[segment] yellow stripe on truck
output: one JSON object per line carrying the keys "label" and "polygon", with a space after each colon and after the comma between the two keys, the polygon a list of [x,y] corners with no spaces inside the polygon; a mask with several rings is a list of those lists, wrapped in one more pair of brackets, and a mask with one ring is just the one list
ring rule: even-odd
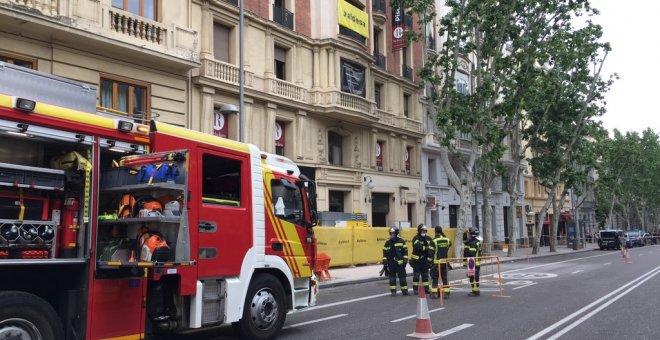
{"label": "yellow stripe on truck", "polygon": [[144,333],[139,333],[141,334],[136,334],[124,336],[108,338],[100,339],[98,340],[140,340],[144,339]]}
{"label": "yellow stripe on truck", "polygon": [[[115,129],[115,120],[111,118],[85,112],[69,109],[53,105],[38,102],[37,101],[33,113],[34,113],[55,118],[88,124],[104,128]],[[0,94],[0,106],[8,108],[13,108],[12,103],[12,97],[10,96]]]}
{"label": "yellow stripe on truck", "polygon": [[192,130],[185,128],[160,122],[154,122],[156,125],[156,131],[166,134],[191,140],[210,144],[246,153],[250,152],[248,144],[243,143]]}

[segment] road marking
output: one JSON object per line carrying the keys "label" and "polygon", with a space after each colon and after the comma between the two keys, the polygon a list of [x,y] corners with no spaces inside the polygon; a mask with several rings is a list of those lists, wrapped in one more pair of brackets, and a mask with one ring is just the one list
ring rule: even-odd
{"label": "road marking", "polygon": [[597,257],[606,256],[614,254],[615,253],[604,253],[606,254],[602,254],[584,257],[555,262],[543,264],[538,265],[529,267],[522,268],[510,270],[502,272],[502,274],[515,272],[532,269],[563,263],[576,261],[586,259]]}
{"label": "road marking", "polygon": [[629,288],[625,291],[599,307],[574,322],[561,330],[561,331],[555,334],[547,340],[553,340],[557,339],[572,329],[576,327],[596,314],[605,308],[624,296],[642,284],[649,280],[655,276],[660,273],[660,271],[656,271],[656,272],[648,276],[633,286]]}
{"label": "road marking", "polygon": [[472,324],[464,324],[457,326],[442,332],[438,334],[440,337],[444,337],[459,331],[470,327],[475,326]]}
{"label": "road marking", "polygon": [[644,255],[645,254],[639,254],[638,256],[640,257]]}
{"label": "road marking", "polygon": [[570,274],[575,274],[585,271],[583,270],[578,270],[573,272]]}
{"label": "road marking", "polygon": [[367,300],[390,295],[390,293],[384,293],[382,294],[378,294],[359,298],[348,300],[340,301],[332,303],[325,305],[316,306],[304,309],[297,312],[298,313],[326,308],[350,303],[355,302]]}
{"label": "road marking", "polygon": [[517,290],[518,289],[527,287],[537,284],[537,282],[532,282],[534,283],[526,284],[528,285],[519,286],[515,288],[511,289],[513,290]]}
{"label": "road marking", "polygon": [[[413,316],[409,316],[394,320],[391,321],[391,323],[394,323],[402,321],[409,319],[414,318],[417,316],[415,315],[411,315]],[[431,313],[437,311],[443,310],[445,308],[438,308],[436,309],[430,310],[429,313]]]}
{"label": "road marking", "polygon": [[335,315],[327,317],[314,320],[312,320],[283,327],[282,329],[286,329],[298,327],[306,325],[325,321],[347,316],[349,314],[337,314],[339,315]]}
{"label": "road marking", "polygon": [[607,262],[603,264],[604,266],[611,265],[611,262]]}
{"label": "road marking", "polygon": [[650,275],[655,275],[660,268],[659,266],[644,274],[604,296],[586,306],[575,312],[565,317],[557,322],[526,339],[529,340],[535,340],[540,338],[546,334],[563,325],[584,312],[589,309],[595,306],[608,299],[612,296],[617,294],[621,291],[625,289]]}

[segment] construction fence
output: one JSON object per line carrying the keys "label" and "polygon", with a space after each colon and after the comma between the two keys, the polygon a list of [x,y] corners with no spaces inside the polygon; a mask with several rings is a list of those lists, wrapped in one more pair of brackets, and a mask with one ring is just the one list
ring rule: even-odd
{"label": "construction fence", "polygon": [[[382,261],[382,250],[385,243],[389,237],[389,228],[375,227],[315,227],[314,230],[317,240],[318,247],[317,252],[327,254],[330,258],[330,267],[344,266],[364,264],[374,264]],[[417,233],[417,228],[402,228],[400,236],[406,240],[410,258],[412,251],[412,239]],[[453,243],[456,229],[447,228],[443,228],[444,233]],[[454,257],[453,246],[448,253],[450,257]],[[433,237],[434,233],[432,227],[429,231],[429,236]]]}
{"label": "construction fence", "polygon": [[[440,303],[442,306],[444,297],[443,291],[445,287],[454,291],[459,289],[468,291],[472,291],[472,283],[470,281],[469,271],[467,266],[468,258],[460,257],[462,258],[450,258],[446,259],[449,268],[447,271],[447,285],[443,285],[441,278],[439,277],[438,288]],[[496,287],[497,293],[493,296],[504,297],[504,294],[501,273],[500,261],[498,256],[484,256],[471,258],[480,263],[479,280],[479,286],[482,290],[485,285],[492,291],[492,287]],[[438,273],[442,272],[438,267]]]}

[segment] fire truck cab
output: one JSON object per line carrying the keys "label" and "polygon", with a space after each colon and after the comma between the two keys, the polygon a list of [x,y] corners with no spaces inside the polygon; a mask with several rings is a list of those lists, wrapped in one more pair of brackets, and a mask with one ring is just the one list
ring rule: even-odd
{"label": "fire truck cab", "polygon": [[316,253],[313,228],[316,223],[316,183],[307,179],[290,159],[260,151],[257,147],[155,121],[142,122],[96,110],[96,89],[92,86],[6,64],[0,64],[0,182],[0,339],[141,339],[232,323],[241,337],[249,339],[272,339],[284,325],[286,314],[315,304],[318,287],[312,270]]}

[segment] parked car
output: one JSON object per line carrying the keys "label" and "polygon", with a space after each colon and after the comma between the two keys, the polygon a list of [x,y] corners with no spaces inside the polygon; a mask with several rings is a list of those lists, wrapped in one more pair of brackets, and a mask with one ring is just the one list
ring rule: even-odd
{"label": "parked car", "polygon": [[621,244],[618,237],[622,234],[622,230],[600,230],[598,237],[598,245],[601,250],[608,249],[621,249]]}
{"label": "parked car", "polygon": [[639,247],[644,246],[644,241],[642,236],[642,232],[638,230],[632,230],[624,233],[624,237],[626,242],[626,246],[629,248],[634,248],[632,247],[638,246]]}

